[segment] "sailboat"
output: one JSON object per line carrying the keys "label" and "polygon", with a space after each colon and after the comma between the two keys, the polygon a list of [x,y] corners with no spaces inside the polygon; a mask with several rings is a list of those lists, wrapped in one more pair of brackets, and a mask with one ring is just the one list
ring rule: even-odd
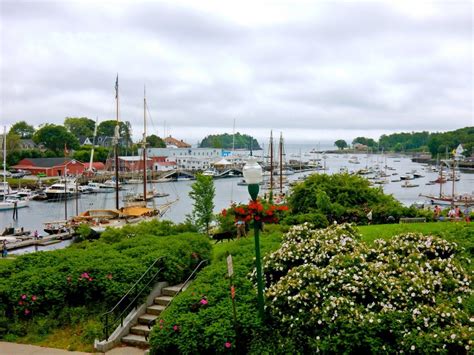
{"label": "sailboat", "polygon": [[[456,161],[453,157],[451,163],[447,160],[442,160],[440,167],[440,176],[439,178],[441,182],[440,185],[439,195],[429,194],[420,194],[420,196],[424,197],[430,200],[431,204],[458,206],[474,206],[474,193],[459,194],[455,194],[456,169]],[[452,188],[451,195],[445,195],[443,192],[443,185],[442,181],[447,181],[443,179],[442,173],[443,171],[442,166],[443,162],[448,168],[451,168],[450,181],[452,181]]]}
{"label": "sailboat", "polygon": [[147,207],[147,184],[146,153],[146,95],[144,98],[144,121],[145,125],[143,141],[142,140],[144,169],[143,180],[144,189],[143,194],[144,198],[138,203],[131,203],[121,208],[119,205],[119,193],[118,154],[119,132],[119,114],[118,105],[119,101],[118,82],[118,75],[115,86],[116,92],[116,124],[114,142],[115,164],[115,177],[116,209],[104,209],[88,210],[71,219],[71,224],[73,228],[85,222],[93,230],[98,233],[103,232],[107,227],[120,228],[126,225],[154,219],[161,217],[169,209],[173,202],[168,203],[161,205],[159,209]]}
{"label": "sailboat", "polygon": [[[283,149],[284,151],[283,144],[283,138],[282,134],[280,135],[279,148],[278,153],[279,151],[279,156],[278,169],[274,169],[273,152],[273,137],[271,133],[270,144],[270,182],[264,185],[264,189],[270,190],[270,194],[273,194],[273,189],[278,186],[279,187],[280,195],[283,194],[284,187],[286,187],[288,183],[287,177],[283,176],[289,174],[289,170],[284,170],[284,160],[283,158],[284,154]],[[274,175],[278,175],[278,179],[277,183],[274,182]]]}
{"label": "sailboat", "polygon": [[16,210],[20,208],[28,207],[29,203],[29,199],[16,196],[7,196],[7,192],[9,189],[8,184],[6,181],[6,174],[7,176],[6,169],[6,126],[4,126],[3,147],[3,182],[2,186],[3,188],[3,199],[0,203],[0,211],[12,210]]}

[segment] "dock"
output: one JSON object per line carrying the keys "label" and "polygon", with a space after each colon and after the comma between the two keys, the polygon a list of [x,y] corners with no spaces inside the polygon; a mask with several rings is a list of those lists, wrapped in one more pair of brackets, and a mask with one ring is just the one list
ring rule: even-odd
{"label": "dock", "polygon": [[70,231],[62,233],[49,235],[37,239],[35,238],[27,238],[23,240],[11,243],[6,243],[6,250],[14,250],[34,246],[44,246],[53,244],[61,242],[61,241],[70,239],[75,235]]}

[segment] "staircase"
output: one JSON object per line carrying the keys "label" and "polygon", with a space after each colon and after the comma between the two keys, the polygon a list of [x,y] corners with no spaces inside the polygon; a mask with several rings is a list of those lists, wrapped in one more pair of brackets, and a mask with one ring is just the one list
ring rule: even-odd
{"label": "staircase", "polygon": [[122,343],[131,346],[143,348],[148,348],[149,346],[148,338],[152,328],[161,313],[169,304],[174,297],[179,291],[184,284],[178,284],[178,285],[166,287],[163,290],[162,295],[154,298],[154,303],[147,308],[145,313],[138,318],[138,323],[130,328],[130,333],[122,338]]}

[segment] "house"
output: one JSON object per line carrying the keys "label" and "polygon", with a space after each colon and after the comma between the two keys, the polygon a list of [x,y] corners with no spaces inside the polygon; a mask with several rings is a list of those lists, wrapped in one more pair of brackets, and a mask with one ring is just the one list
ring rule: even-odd
{"label": "house", "polygon": [[[101,162],[93,162],[92,165],[92,171],[97,172],[97,171],[101,171],[105,170],[105,164]],[[85,163],[85,169],[88,170],[89,170],[90,163]]]}
{"label": "house", "polygon": [[26,158],[21,160],[18,164],[13,166],[13,168],[28,171],[33,175],[44,174],[49,177],[69,175],[82,175],[86,169],[86,164],[82,163],[82,162],[65,157],[61,157],[59,158]]}
{"label": "house", "polygon": [[167,161],[161,162],[163,161],[157,161],[159,162],[154,162],[153,166],[153,170],[159,172],[176,170],[177,164],[176,162],[171,161]]}
{"label": "house", "polygon": [[[110,136],[97,136],[96,138],[95,145],[97,146],[104,147],[108,148],[113,146],[113,143],[114,137]],[[119,146],[123,147],[127,146],[127,142],[128,143],[126,139],[122,137],[119,137]],[[92,143],[93,142],[89,143],[92,144]]]}
{"label": "house", "polygon": [[93,144],[92,139],[88,138],[90,137],[84,136],[80,136],[78,139],[81,146],[87,145],[91,145]]}
{"label": "house", "polygon": [[170,135],[170,136],[165,138],[164,141],[166,145],[167,148],[191,148],[191,145],[190,145],[186,143],[182,140],[181,141],[174,138]]}
{"label": "house", "polygon": [[35,143],[34,143],[32,139],[20,139],[20,144],[19,142],[20,149],[24,149],[22,150],[29,149],[33,149],[38,148],[38,145]]}

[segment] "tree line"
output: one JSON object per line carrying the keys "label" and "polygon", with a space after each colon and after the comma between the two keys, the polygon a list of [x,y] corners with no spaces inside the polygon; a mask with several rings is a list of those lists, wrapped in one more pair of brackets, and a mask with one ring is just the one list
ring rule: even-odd
{"label": "tree line", "polygon": [[[92,143],[95,126],[95,121],[86,117],[66,117],[63,125],[59,125],[47,123],[42,124],[36,129],[31,125],[24,121],[20,121],[12,125],[7,135],[7,161],[8,165],[13,165],[25,158],[58,157],[69,156],[75,159],[82,161],[89,161],[91,152],[91,146],[81,146],[80,139],[87,137]],[[128,152],[137,150],[137,144],[132,143],[131,134],[131,126],[129,121],[119,122],[120,154],[125,154]],[[108,137],[105,139],[112,139],[115,135],[116,120],[106,120],[97,125],[97,137]],[[110,152],[110,148],[102,146],[95,148],[94,161],[100,161],[105,162]],[[147,137],[147,146],[152,147],[165,147],[166,145],[162,139],[154,134]],[[26,149],[22,149],[21,144],[21,139],[30,139],[40,148]]]}
{"label": "tree line", "polygon": [[[472,156],[474,147],[474,127],[467,127],[446,132],[437,132],[431,133],[426,131],[418,132],[407,132],[395,133],[388,135],[382,135],[377,142],[373,138],[357,137],[352,141],[352,146],[358,143],[365,145],[372,150],[382,151],[405,152],[429,152],[434,157],[448,153],[449,155],[460,143],[464,147],[464,156]],[[333,143],[340,150],[347,148],[349,145],[345,140],[339,139]]]}

